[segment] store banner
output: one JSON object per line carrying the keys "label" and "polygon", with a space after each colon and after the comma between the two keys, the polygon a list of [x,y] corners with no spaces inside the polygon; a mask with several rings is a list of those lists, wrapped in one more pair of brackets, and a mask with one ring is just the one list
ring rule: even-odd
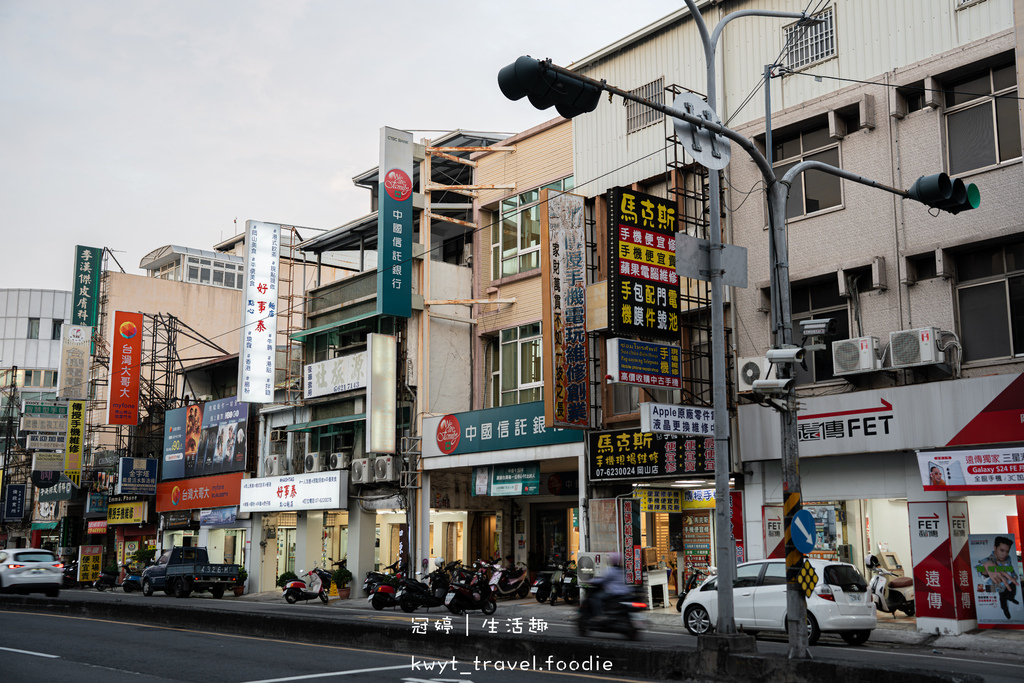
{"label": "store banner", "polygon": [[1015,551],[1015,536],[1011,534],[972,534],[968,536],[969,553],[972,569],[971,573],[976,601],[976,611],[979,628],[1024,629],[1024,603],[1022,599],[1021,574]]}
{"label": "store banner", "polygon": [[88,379],[92,338],[92,327],[80,325],[62,324],[60,333],[61,345],[58,379],[58,397],[63,399],[88,400]]}
{"label": "store banner", "polygon": [[676,206],[674,201],[634,191],[628,188],[617,187],[610,189],[608,207],[609,270],[608,285],[609,328],[612,335],[655,339],[678,343],[680,339],[679,314],[679,279],[675,267]]}
{"label": "store banner", "polygon": [[155,495],[157,484],[157,473],[159,460],[151,458],[136,458],[122,457],[120,461],[118,481],[116,487],[116,495]]}
{"label": "store banner", "polygon": [[[196,406],[189,406],[186,410],[184,466],[185,477],[195,477],[228,472],[243,472],[246,467],[248,417],[251,405],[240,401],[234,396]],[[198,434],[194,431],[197,422],[200,426]],[[162,480],[172,479],[166,472]],[[165,454],[169,450],[165,439]],[[171,469],[172,474],[178,470],[176,466]],[[188,451],[194,447],[194,453],[190,455]],[[174,420],[179,420],[181,415],[176,415]]]}
{"label": "store banner", "polygon": [[629,585],[641,585],[643,581],[642,549],[640,537],[641,528],[640,519],[640,500],[633,498],[618,499],[618,515],[623,572],[625,577],[625,583]]}
{"label": "store banner", "polygon": [[413,221],[413,139],[412,133],[384,126],[380,131],[380,156],[378,180],[382,192],[378,192],[377,277],[376,297],[378,314],[407,318],[412,315],[412,255]]}
{"label": "store banner", "polygon": [[23,431],[67,433],[68,407],[67,402],[52,402],[24,401],[22,409],[22,416],[19,428]]}
{"label": "store banner", "polygon": [[185,529],[190,527],[193,521],[191,512],[185,511],[179,512],[168,512],[163,515],[164,529]]}
{"label": "store banner", "polygon": [[113,328],[111,332],[110,346],[111,352],[110,378],[107,401],[107,424],[135,426],[139,423],[139,388],[144,314],[115,310]]}
{"label": "store banner", "polygon": [[6,487],[6,495],[3,516],[4,521],[19,521],[23,519],[25,515],[26,497],[26,484],[8,484]]}
{"label": "store banner", "polygon": [[714,437],[692,437],[647,433],[634,429],[608,431],[593,431],[589,433],[588,469],[591,482],[606,480],[624,480],[677,477],[714,475]]}
{"label": "store banner", "polygon": [[634,493],[641,505],[641,512],[677,513],[682,511],[682,497],[683,491],[679,489],[656,489],[643,487],[635,489]]}
{"label": "store banner", "polygon": [[[66,445],[66,434],[27,434],[25,445],[26,450],[35,451],[63,451]],[[38,463],[44,467],[34,467],[34,469],[44,469],[49,466],[54,470],[63,470],[63,454],[45,454],[54,456],[50,458],[43,457]],[[36,455],[45,455],[37,453]]]}
{"label": "store banner", "polygon": [[100,576],[103,549],[103,545],[84,545],[79,547],[78,562],[78,580],[80,583],[93,582]]}
{"label": "store banner", "polygon": [[658,389],[680,389],[683,383],[682,372],[683,362],[681,349],[677,346],[610,337],[606,342],[606,382],[614,384],[627,384]]}
{"label": "store banner", "polygon": [[950,538],[950,521],[946,502],[908,502],[916,613],[918,619],[925,618],[957,619]]}
{"label": "store banner", "polygon": [[244,286],[242,300],[238,378],[238,401],[249,403],[272,403],[274,396],[278,293],[278,277],[280,242],[280,225],[249,220],[246,221]]}
{"label": "store banner", "polygon": [[238,508],[239,512],[266,512],[334,509],[348,509],[348,492],[349,470],[330,470],[324,472],[246,479],[241,481]]}
{"label": "store banner", "polygon": [[368,371],[367,352],[363,351],[311,364],[305,366],[304,399],[310,399],[333,394],[345,392],[366,387],[368,380]]}
{"label": "store banner", "polygon": [[585,197],[544,189],[540,193],[540,228],[542,280],[547,290],[542,303],[542,326],[545,350],[543,354],[545,421],[546,427],[589,428],[590,418],[589,393],[589,360],[587,323]]}
{"label": "store banner", "polygon": [[97,320],[97,315],[102,263],[102,249],[77,245],[75,249],[75,263],[72,284],[73,303],[71,324],[76,325],[95,327]]}
{"label": "store banner", "polygon": [[[186,422],[190,406],[166,411],[163,444],[163,460],[161,472],[161,481],[165,480],[185,478],[185,470]],[[195,455],[195,448],[193,443],[192,455]]]}
{"label": "store banner", "polygon": [[40,492],[43,490],[56,486],[64,475],[62,470],[34,470],[30,474],[30,478],[33,485]]}
{"label": "store banner", "polygon": [[694,406],[651,403],[640,403],[641,431],[654,433],[680,435],[713,436],[714,432],[714,411],[709,408],[703,408]]}
{"label": "store banner", "polygon": [[764,505],[762,509],[762,526],[764,534],[764,546],[767,559],[785,558],[784,512],[782,506],[772,505]]}
{"label": "store banner", "polygon": [[1024,447],[1011,447],[948,451],[918,451],[917,455],[924,491],[983,491],[1018,490],[1024,487]]}
{"label": "store banner", "polygon": [[199,514],[200,527],[220,526],[235,523],[237,514],[237,506],[209,509],[202,509]]}
{"label": "store banner", "polygon": [[160,483],[157,488],[156,512],[166,512],[238,505],[243,472],[203,477]]}
{"label": "store banner", "polygon": [[108,525],[142,524],[148,522],[148,510],[149,504],[145,501],[138,501],[134,502],[110,503],[107,507],[107,521]]}
{"label": "store banner", "polygon": [[[525,495],[538,495],[540,491],[540,463],[528,463],[523,465],[499,465],[473,468],[472,479],[476,484],[472,487],[472,495],[512,496]],[[479,483],[487,481],[486,491]]]}
{"label": "store banner", "polygon": [[947,503],[950,519],[952,566],[954,581],[955,603],[958,620],[976,620],[977,616],[972,588],[971,573],[972,568],[970,555],[968,506],[966,501],[951,501]]}
{"label": "store banner", "polygon": [[451,414],[442,417],[424,418],[423,457],[432,457],[529,448],[567,443],[577,443],[584,441],[584,434],[580,430],[550,429],[545,426],[544,404],[541,400],[522,404]]}
{"label": "store banner", "polygon": [[74,400],[68,403],[68,422],[64,450],[64,460],[63,469],[66,476],[78,487],[81,482],[83,445],[85,437],[85,401]]}

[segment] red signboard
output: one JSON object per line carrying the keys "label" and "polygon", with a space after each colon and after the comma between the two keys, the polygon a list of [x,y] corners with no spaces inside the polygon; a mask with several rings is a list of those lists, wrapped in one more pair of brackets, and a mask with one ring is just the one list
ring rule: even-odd
{"label": "red signboard", "polygon": [[239,504],[243,472],[160,483],[157,488],[157,511],[162,512],[231,506]]}
{"label": "red signboard", "polygon": [[138,407],[143,323],[143,314],[119,311],[115,311],[111,343],[111,360],[107,407],[107,423],[113,425],[138,425]]}
{"label": "red signboard", "polygon": [[87,534],[104,534],[107,530],[107,520],[92,520],[87,522]]}

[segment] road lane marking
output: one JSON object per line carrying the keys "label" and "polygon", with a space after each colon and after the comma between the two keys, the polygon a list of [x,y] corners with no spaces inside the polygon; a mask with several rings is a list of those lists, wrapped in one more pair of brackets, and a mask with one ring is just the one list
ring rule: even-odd
{"label": "road lane marking", "polygon": [[9,652],[34,656],[48,658],[60,658],[60,656],[51,654],[37,652],[17,649],[10,648],[0,647],[0,651],[4,651]]}
{"label": "road lane marking", "polygon": [[296,681],[337,676],[397,670],[408,670],[412,666],[408,664],[398,666],[382,667],[375,668],[341,671],[329,672],[281,678],[269,679],[264,679],[256,681],[248,681],[244,683],[281,683],[289,681]]}

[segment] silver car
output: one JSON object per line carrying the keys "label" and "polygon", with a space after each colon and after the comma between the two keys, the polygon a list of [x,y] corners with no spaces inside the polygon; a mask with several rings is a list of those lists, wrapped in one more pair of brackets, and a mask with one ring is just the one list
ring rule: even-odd
{"label": "silver car", "polygon": [[41,592],[50,597],[57,597],[61,586],[63,565],[53,553],[47,550],[28,548],[0,550],[0,592],[17,592],[22,593]]}

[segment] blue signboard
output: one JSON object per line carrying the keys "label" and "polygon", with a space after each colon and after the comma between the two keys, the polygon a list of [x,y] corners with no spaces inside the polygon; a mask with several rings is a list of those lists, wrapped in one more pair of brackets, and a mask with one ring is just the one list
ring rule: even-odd
{"label": "blue signboard", "polygon": [[187,419],[188,407],[170,410],[165,413],[165,424],[163,448],[163,459],[162,480],[185,478],[186,417]]}
{"label": "blue signboard", "polygon": [[158,459],[121,457],[120,461],[117,491],[118,495],[156,495]]}
{"label": "blue signboard", "polygon": [[659,388],[678,389],[682,387],[682,350],[677,346],[639,341],[629,339],[613,338],[607,340],[607,373],[611,383],[622,383]]}
{"label": "blue signboard", "polygon": [[411,133],[383,126],[380,141],[378,230],[377,309],[379,314],[410,318],[412,309],[411,298],[412,280],[413,184],[413,139]]}
{"label": "blue signboard", "polygon": [[26,484],[9,484],[6,488],[6,496],[3,516],[5,521],[19,521],[25,516]]}
{"label": "blue signboard", "polygon": [[807,554],[814,550],[816,544],[817,532],[815,520],[811,512],[805,509],[800,509],[792,518],[790,532],[794,545],[799,552],[803,554]]}

